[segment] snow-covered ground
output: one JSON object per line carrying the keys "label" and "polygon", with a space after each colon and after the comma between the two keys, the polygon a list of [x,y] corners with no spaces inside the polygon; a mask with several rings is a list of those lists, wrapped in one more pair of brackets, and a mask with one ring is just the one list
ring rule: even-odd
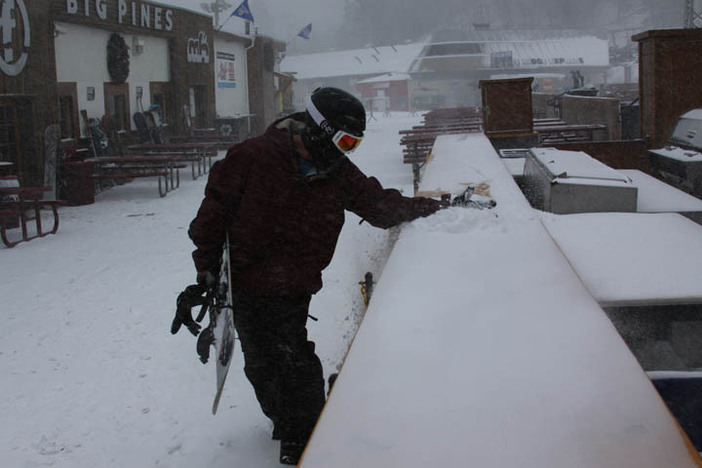
{"label": "snow-covered ground", "polygon": [[[60,208],[61,225],[58,234],[10,248],[0,247],[0,303],[2,322],[0,329],[0,467],[56,467],[278,467],[278,443],[270,440],[271,425],[261,412],[243,372],[241,354],[236,354],[217,416],[209,414],[215,387],[213,364],[201,365],[196,356],[194,338],[184,331],[173,337],[169,331],[178,292],[195,279],[187,228],[201,201],[205,177],[193,182],[185,172],[179,189],[159,199],[154,180],[141,180],[100,193],[94,205]],[[324,273],[325,288],[312,299],[311,314],[320,319],[307,324],[328,375],[338,369],[364,310],[358,283],[368,270],[379,276],[392,243],[392,232],[374,229],[349,212],[333,262]],[[367,137],[353,158],[364,172],[379,178],[385,187],[397,187],[412,196],[411,168],[402,164],[398,131],[419,123],[420,118],[397,114],[370,121]]]}

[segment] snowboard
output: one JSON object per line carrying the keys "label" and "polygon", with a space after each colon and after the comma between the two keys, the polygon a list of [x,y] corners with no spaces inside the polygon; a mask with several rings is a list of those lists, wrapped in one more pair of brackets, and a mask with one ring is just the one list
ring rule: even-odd
{"label": "snowboard", "polygon": [[92,117],[88,119],[91,138],[93,139],[93,146],[97,153],[96,154],[97,157],[108,156],[112,156],[112,149],[105,130],[100,119]]}
{"label": "snowboard", "polygon": [[133,115],[133,119],[139,138],[142,143],[147,143],[151,142],[151,135],[148,128],[145,116],[142,112],[135,112]]}
{"label": "snowboard", "polygon": [[85,134],[88,140],[90,149],[93,157],[97,157],[101,155],[99,152],[99,147],[95,145],[95,141],[91,131],[91,128],[87,112],[87,110],[81,110],[80,115],[84,126]]}
{"label": "snowboard", "polygon": [[216,414],[232,358],[236,336],[233,318],[231,279],[231,271],[229,258],[229,242],[228,237],[224,245],[222,264],[213,305],[210,310],[214,338],[213,345],[215,349],[216,383],[216,391],[212,408],[212,415]]}
{"label": "snowboard", "polygon": [[160,144],[162,143],[158,126],[156,124],[155,119],[151,111],[145,111],[143,113],[145,121],[150,137],[151,141],[155,144]]}
{"label": "snowboard", "polygon": [[60,139],[60,128],[58,124],[54,124],[46,127],[45,132],[44,145],[45,149],[44,152],[45,156],[44,165],[44,186],[51,187],[50,192],[44,194],[44,198],[48,200],[55,200],[57,196],[58,164],[59,143]]}

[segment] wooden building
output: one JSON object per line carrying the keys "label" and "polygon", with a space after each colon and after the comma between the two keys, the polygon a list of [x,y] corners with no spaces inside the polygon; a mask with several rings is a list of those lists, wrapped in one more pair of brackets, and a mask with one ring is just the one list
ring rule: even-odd
{"label": "wooden building", "polygon": [[132,114],[157,104],[165,123],[172,133],[183,132],[188,125],[195,127],[213,127],[215,112],[214,37],[211,17],[166,5],[141,1],[111,0],[15,0],[2,5],[0,21],[3,37],[12,39],[0,52],[0,160],[12,163],[13,169],[24,185],[40,185],[43,176],[45,128],[59,123],[61,140],[67,145],[73,144],[86,134],[81,114],[91,118],[111,117],[118,130],[129,132],[135,129]]}
{"label": "wooden building", "polygon": [[[212,127],[214,114],[214,67],[215,59],[211,18],[206,15],[149,2],[127,2],[123,0],[53,0],[51,9],[56,31],[56,57],[59,98],[62,118],[71,114],[77,123],[79,110],[86,110],[89,117],[111,116],[119,130],[134,130],[132,115],[155,104],[160,107],[165,122],[174,132],[181,132],[187,124],[186,117],[192,127]],[[62,121],[63,138],[79,137],[79,129]]]}
{"label": "wooden building", "polygon": [[34,0],[30,2],[15,0],[13,8],[3,6],[0,12],[0,27],[3,37],[3,46],[0,50],[0,161],[12,163],[10,171],[19,175],[23,184],[39,184],[43,171],[43,158],[38,156],[43,152],[44,131],[48,122],[56,123],[58,119],[53,24],[49,8],[50,0]]}
{"label": "wooden building", "polygon": [[280,100],[279,94],[280,82],[279,64],[285,50],[285,44],[270,37],[264,36],[257,36],[248,56],[249,103],[251,115],[251,133],[255,135],[263,133],[268,125],[274,121],[279,115],[281,110],[278,104]]}
{"label": "wooden building", "polygon": [[639,42],[639,80],[641,119],[641,135],[647,139],[649,147],[656,148],[663,146],[670,137],[679,116],[692,109],[702,107],[702,81],[699,76],[699,71],[702,67],[702,29],[671,29],[669,30],[651,30],[635,35],[632,39]]}
{"label": "wooden building", "polygon": [[389,73],[380,76],[366,79],[358,82],[355,87],[360,94],[362,99],[367,106],[373,106],[373,111],[408,111],[411,109],[410,100],[410,78],[409,74],[403,73]]}

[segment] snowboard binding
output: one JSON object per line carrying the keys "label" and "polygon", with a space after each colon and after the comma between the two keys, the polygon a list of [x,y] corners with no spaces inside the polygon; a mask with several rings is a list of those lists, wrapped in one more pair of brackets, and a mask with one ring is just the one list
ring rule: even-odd
{"label": "snowboard binding", "polygon": [[[213,290],[209,290],[201,285],[196,284],[187,286],[179,295],[176,302],[176,315],[171,326],[171,333],[176,334],[183,324],[190,331],[193,336],[197,336],[201,327],[199,323],[202,321],[208,309],[212,302]],[[197,319],[193,319],[192,314],[192,308],[201,306]]]}

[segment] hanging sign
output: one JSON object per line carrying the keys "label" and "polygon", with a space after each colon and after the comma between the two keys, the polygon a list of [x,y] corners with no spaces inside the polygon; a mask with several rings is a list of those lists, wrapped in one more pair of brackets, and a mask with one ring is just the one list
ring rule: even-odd
{"label": "hanging sign", "polygon": [[0,70],[7,75],[15,76],[21,73],[25,66],[28,58],[28,51],[30,44],[30,31],[29,18],[26,7],[23,0],[4,0],[0,9],[0,38],[2,42],[0,45]]}

